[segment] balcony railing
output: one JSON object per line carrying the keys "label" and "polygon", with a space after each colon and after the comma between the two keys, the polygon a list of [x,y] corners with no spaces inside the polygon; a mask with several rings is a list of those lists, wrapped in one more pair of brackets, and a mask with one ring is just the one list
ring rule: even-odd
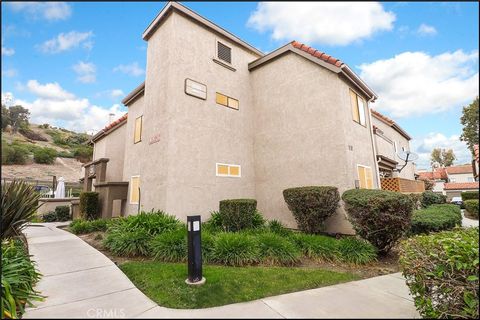
{"label": "balcony railing", "polygon": [[425,191],[425,186],[423,181],[417,180],[413,180],[402,178],[395,177],[397,178],[381,178],[381,189],[391,191],[405,193],[420,193]]}

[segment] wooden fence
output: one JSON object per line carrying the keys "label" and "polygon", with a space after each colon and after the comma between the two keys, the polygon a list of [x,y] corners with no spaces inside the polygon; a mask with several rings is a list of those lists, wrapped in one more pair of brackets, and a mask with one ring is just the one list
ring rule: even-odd
{"label": "wooden fence", "polygon": [[417,180],[413,180],[402,178],[381,178],[381,189],[391,191],[405,193],[420,193],[425,191],[425,186],[423,181]]}

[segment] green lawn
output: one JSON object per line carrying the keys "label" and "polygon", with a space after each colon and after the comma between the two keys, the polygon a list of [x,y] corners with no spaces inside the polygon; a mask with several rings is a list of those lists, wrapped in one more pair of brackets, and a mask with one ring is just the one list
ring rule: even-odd
{"label": "green lawn", "polygon": [[186,285],[187,268],[186,264],[167,263],[151,261],[152,262],[130,262],[124,263],[120,267],[136,286],[155,302],[164,307],[177,308],[203,308],[253,300],[269,296],[326,286],[359,279],[357,275],[349,273],[343,273],[320,269],[277,267],[242,267],[204,266],[203,274],[207,281],[203,286],[196,287]]}

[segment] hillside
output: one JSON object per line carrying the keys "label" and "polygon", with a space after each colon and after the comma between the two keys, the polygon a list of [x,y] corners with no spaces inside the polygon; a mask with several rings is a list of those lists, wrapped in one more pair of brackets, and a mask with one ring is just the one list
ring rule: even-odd
{"label": "hillside", "polygon": [[78,133],[64,129],[45,125],[41,125],[29,124],[28,127],[24,127],[14,134],[10,128],[6,128],[2,133],[2,166],[1,170],[2,178],[11,179],[15,178],[48,181],[52,179],[52,175],[61,176],[68,182],[77,182],[81,175],[82,164],[91,160],[92,148],[86,144],[90,137],[89,135],[82,133]]}

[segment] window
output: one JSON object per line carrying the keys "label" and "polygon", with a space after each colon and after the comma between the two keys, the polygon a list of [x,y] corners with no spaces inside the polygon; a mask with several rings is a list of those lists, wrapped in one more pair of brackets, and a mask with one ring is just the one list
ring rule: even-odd
{"label": "window", "polygon": [[241,177],[241,166],[239,165],[217,163],[216,166],[216,174],[217,176],[228,177]]}
{"label": "window", "polygon": [[358,123],[364,126],[366,126],[365,104],[365,101],[352,90],[350,88],[350,93],[352,112],[353,120]]}
{"label": "window", "polygon": [[221,105],[226,106],[230,108],[238,110],[239,108],[239,102],[238,100],[227,96],[223,94],[217,92],[216,95],[216,103]]}
{"label": "window", "polygon": [[474,178],[472,177],[468,177],[467,180],[469,182],[474,182]]}
{"label": "window", "polygon": [[231,64],[232,59],[231,58],[231,48],[227,46],[222,43],[217,41],[217,55],[218,59],[219,59],[230,64]]}
{"label": "window", "polygon": [[456,182],[456,178],[449,178],[450,182],[455,183]]}
{"label": "window", "polygon": [[142,131],[142,120],[143,116],[139,116],[141,117],[136,118],[135,122],[134,135],[134,143],[137,143],[141,141]]}
{"label": "window", "polygon": [[357,171],[359,180],[359,184],[360,188],[369,189],[373,189],[373,176],[371,167],[369,167],[361,165],[357,165]]}
{"label": "window", "polygon": [[130,188],[130,204],[138,204],[140,199],[140,176],[133,176],[131,177]]}

